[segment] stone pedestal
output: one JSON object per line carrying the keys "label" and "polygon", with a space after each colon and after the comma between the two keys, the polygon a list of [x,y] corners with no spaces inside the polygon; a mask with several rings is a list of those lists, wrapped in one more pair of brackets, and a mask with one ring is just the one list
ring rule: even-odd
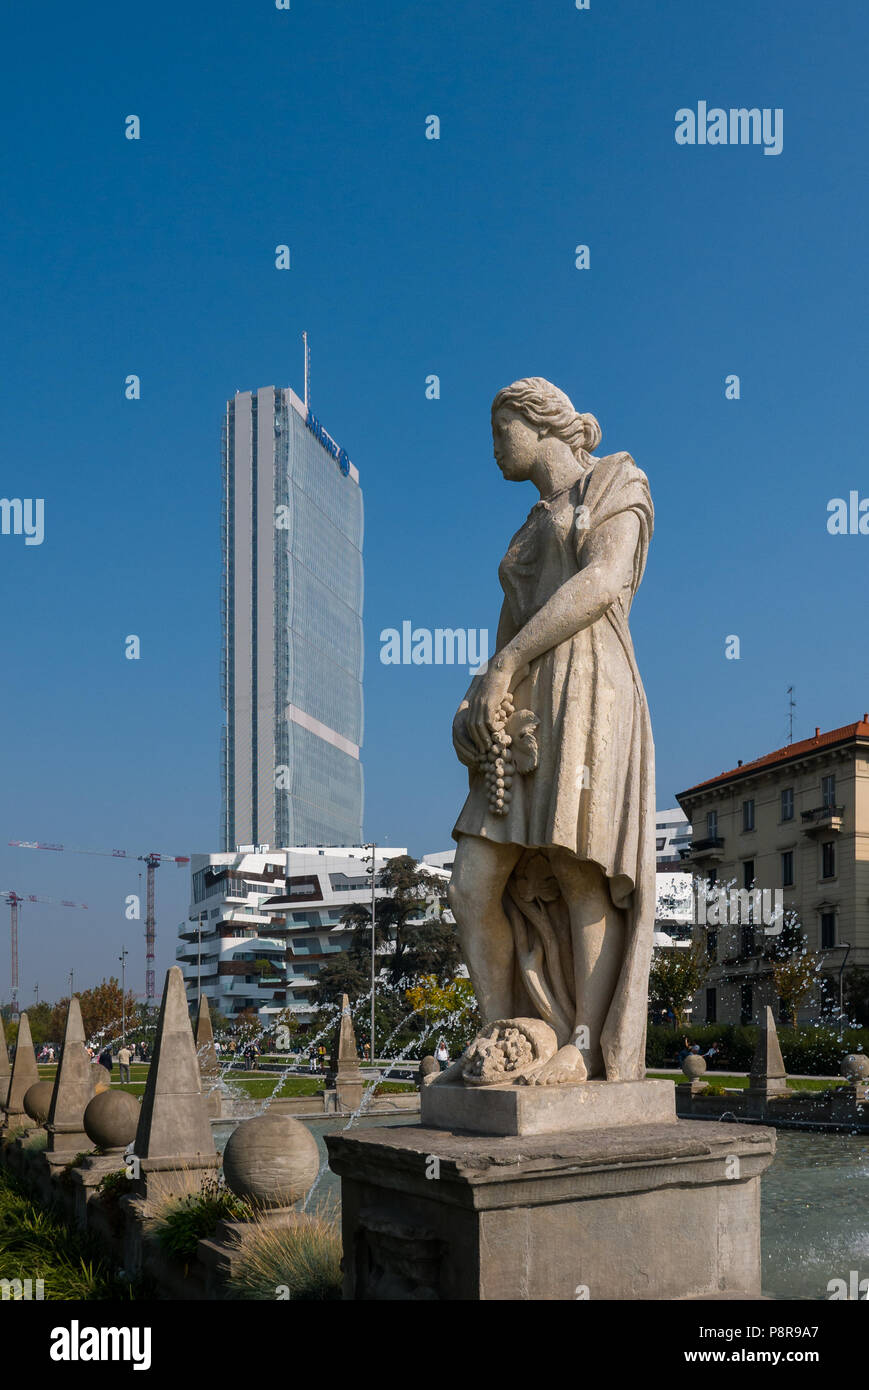
{"label": "stone pedestal", "polygon": [[101,1155],[93,1155],[84,1159],[80,1166],[69,1170],[70,1180],[73,1193],[73,1208],[76,1225],[81,1229],[88,1229],[87,1205],[96,1194],[103,1177],[125,1167],[126,1159],[123,1149]]}
{"label": "stone pedestal", "polygon": [[47,1152],[56,1156],[61,1167],[78,1153],[88,1151],[93,1147],[91,1141],[79,1123],[78,1125],[58,1123],[49,1123],[46,1127],[48,1134]]}
{"label": "stone pedestal", "polygon": [[[65,1172],[70,1161],[76,1155],[72,1153],[54,1153],[47,1149],[39,1154],[33,1159],[31,1172],[43,1202],[50,1203],[61,1195],[58,1183]],[[84,1152],[91,1142],[84,1136],[84,1143],[74,1153]]]}
{"label": "stone pedestal", "polygon": [[644,1080],[628,1082],[593,1081],[580,1084],[539,1087],[509,1084],[474,1087],[460,1083],[423,1085],[420,1097],[422,1126],[497,1137],[589,1130],[630,1125],[676,1123],[674,1088],[670,1081]]}
{"label": "stone pedestal", "polygon": [[761,1278],[759,1208],[760,1176],[772,1160],[776,1135],[764,1127],[672,1120],[661,1123],[495,1137],[408,1126],[355,1131],[326,1137],[331,1167],[341,1178],[346,1300],[626,1300],[759,1295]]}
{"label": "stone pedestal", "polygon": [[[352,1114],[361,1106],[365,1088],[352,1021],[349,999],[347,994],[343,995],[338,1027],[334,1035],[329,1064],[325,1081],[326,1093],[335,1092],[331,1113]],[[326,1100],[326,1108],[329,1112],[330,1099]]]}
{"label": "stone pedestal", "polygon": [[344,1082],[339,1079],[334,1089],[327,1087],[323,1094],[324,1114],[347,1115],[354,1114],[361,1106],[365,1091],[365,1085],[362,1081],[352,1082]]}
{"label": "stone pedestal", "polygon": [[690,1100],[691,1097],[703,1095],[706,1091],[708,1082],[704,1079],[698,1079],[690,1082],[678,1083],[674,1086],[675,1100],[679,1103],[681,1109],[681,1103]]}
{"label": "stone pedestal", "polygon": [[226,1282],[235,1272],[245,1252],[245,1247],[252,1236],[261,1232],[264,1226],[282,1229],[295,1224],[300,1220],[299,1212],[289,1208],[276,1208],[258,1211],[256,1223],[223,1220],[218,1222],[214,1238],[199,1240],[197,1252],[199,1262],[204,1272],[206,1298],[217,1299],[224,1295]]}

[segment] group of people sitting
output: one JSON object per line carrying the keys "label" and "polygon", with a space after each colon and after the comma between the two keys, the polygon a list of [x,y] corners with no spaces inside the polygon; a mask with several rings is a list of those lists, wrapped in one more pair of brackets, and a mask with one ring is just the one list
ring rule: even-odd
{"label": "group of people sitting", "polygon": [[699,1044],[691,1044],[686,1037],[683,1037],[683,1044],[677,1055],[677,1064],[680,1068],[686,1057],[690,1054],[701,1055],[707,1062],[707,1066],[712,1065],[721,1058],[722,1049],[720,1045],[713,1042],[704,1053]]}

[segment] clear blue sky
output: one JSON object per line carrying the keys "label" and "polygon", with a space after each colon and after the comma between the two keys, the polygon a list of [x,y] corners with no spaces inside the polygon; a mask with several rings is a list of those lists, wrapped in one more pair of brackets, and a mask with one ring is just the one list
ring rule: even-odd
{"label": "clear blue sky", "polygon": [[[46,500],[45,543],[0,535],[3,635],[0,887],[87,901],[90,913],[33,907],[22,918],[22,1000],[60,995],[72,964],[82,986],[111,971],[125,943],[136,990],[145,974],[142,924],[124,922],[123,896],[137,889],[137,868],[101,859],[6,849],[8,838],[183,853],[219,847],[219,428],[224,402],[236,389],[301,384],[301,330],[311,335],[313,408],[359,467],[366,498],[366,835],[419,852],[447,847],[466,781],[449,745],[449,723],[468,681],[457,669],[382,666],[378,633],[399,624],[496,629],[497,563],[535,494],[502,482],[492,460],[488,408],[496,389],[521,375],[547,375],[603,423],[602,451],[629,450],[649,475],[658,524],[631,624],[657,736],[658,806],[673,805],[675,791],[784,742],[787,685],[796,685],[796,736],[855,720],[869,704],[863,610],[869,537],[827,535],[827,499],[869,489],[865,459],[867,12],[856,0],[742,0],[726,5],[597,0],[582,12],[570,0],[422,3],[295,0],[287,13],[267,1],[147,4],[14,7],[3,22],[1,495]],[[784,149],[676,146],[675,111],[698,104],[783,108]],[[171,964],[189,876],[167,865],[158,874],[158,977]],[[8,998],[8,911],[0,919],[0,998]],[[291,245],[292,270],[274,269],[276,244]],[[142,400],[124,400],[126,374],[141,376]],[[741,375],[741,400],[724,400],[726,374]],[[141,637],[141,661],[124,659],[125,635]],[[591,270],[574,269],[576,244],[591,246]],[[440,374],[441,400],[425,400],[426,374]],[[141,141],[124,139],[126,115],[141,117]],[[441,140],[424,139],[426,115],[441,117]],[[727,635],[741,637],[741,660],[724,659]]]}

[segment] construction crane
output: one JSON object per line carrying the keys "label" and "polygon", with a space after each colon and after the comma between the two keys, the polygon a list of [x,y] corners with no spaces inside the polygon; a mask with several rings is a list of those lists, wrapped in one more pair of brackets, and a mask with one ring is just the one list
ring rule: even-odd
{"label": "construction crane", "polygon": [[140,855],[124,850],[93,850],[53,843],[26,841],[9,841],[10,846],[29,849],[88,854],[144,862],[147,868],[146,883],[146,910],[145,927],[146,949],[146,980],[145,989],[146,1001],[149,1007],[155,996],[155,978],[154,969],[156,928],[155,923],[155,871],[164,860],[183,866],[190,863],[189,856],[176,856],[152,852]]}
{"label": "construction crane", "polygon": [[18,940],[19,912],[20,905],[24,903],[36,903],[49,904],[72,908],[87,909],[87,905],[66,900],[60,900],[34,895],[22,895],[12,890],[0,890],[0,897],[10,906],[11,912],[11,1010],[13,1014],[18,1014],[19,963]]}

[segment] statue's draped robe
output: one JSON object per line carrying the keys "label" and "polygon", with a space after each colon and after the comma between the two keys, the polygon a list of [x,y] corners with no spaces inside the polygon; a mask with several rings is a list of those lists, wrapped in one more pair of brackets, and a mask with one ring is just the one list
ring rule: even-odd
{"label": "statue's draped robe", "polygon": [[[573,487],[550,500],[538,502],[510,544],[499,571],[509,615],[518,631],[569,578],[584,567],[587,540],[601,524],[628,510],[639,519],[639,531],[631,577],[606,615],[534,660],[511,696],[517,709],[530,709],[537,718],[538,763],[534,772],[513,778],[512,797],[506,816],[491,814],[483,775],[471,769],[469,795],[452,833],[547,850],[557,846],[599,866],[606,876],[614,905],[624,911],[626,927],[624,956],[601,1042],[609,1080],[641,1079],[644,1075],[648,977],[652,953],[655,901],[654,804],[654,750],[646,698],[636,664],[628,624],[631,603],[642,577],[654,521],[647,478],[626,453],[590,460],[591,467]],[[563,905],[533,901],[529,920],[516,932],[516,883],[504,899],[516,936],[518,972],[526,988],[517,989],[517,1015],[527,1011],[529,999],[538,1015],[547,1016],[537,1002],[547,991],[560,1018],[566,1004],[575,1009],[569,938]],[[527,882],[519,882],[518,890],[528,896]]]}

